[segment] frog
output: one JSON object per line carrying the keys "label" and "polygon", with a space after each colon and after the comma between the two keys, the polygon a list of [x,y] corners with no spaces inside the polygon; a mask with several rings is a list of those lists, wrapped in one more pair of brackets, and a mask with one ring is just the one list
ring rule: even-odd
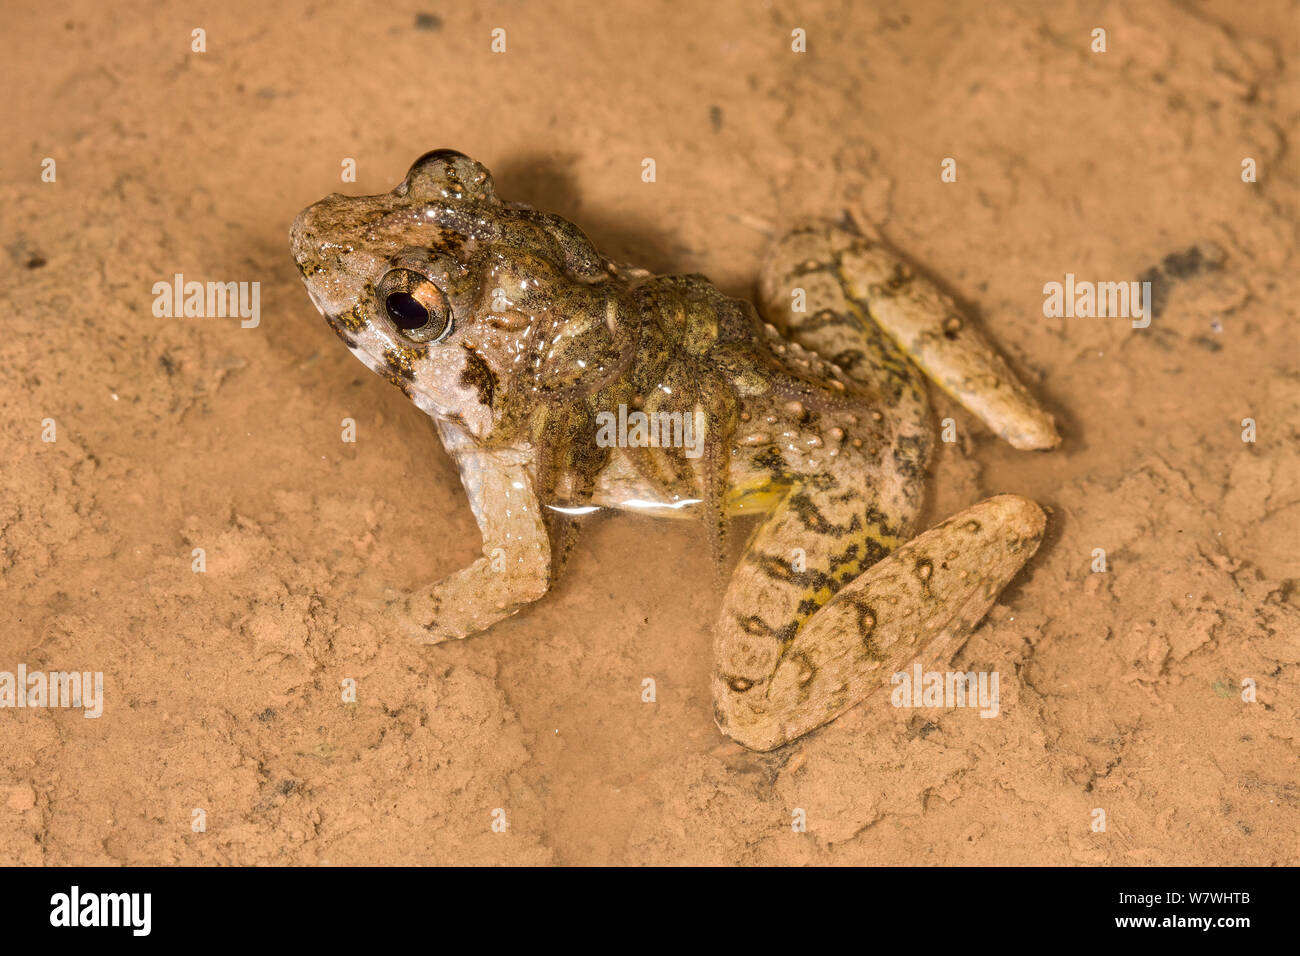
{"label": "frog", "polygon": [[[587,515],[610,510],[701,521],[721,580],[710,680],[716,724],[723,734],[750,751],[773,752],[889,690],[890,677],[912,660],[949,660],[1042,542],[1047,517],[1039,504],[1016,494],[996,494],[918,533],[933,444],[929,382],[939,387],[991,431],[1017,449],[1046,451],[1061,441],[1054,419],[950,294],[853,217],[799,224],[774,240],[761,270],[756,304],[722,293],[702,274],[660,275],[604,257],[578,226],[555,214],[499,198],[488,168],[459,151],[438,148],[420,157],[390,193],[357,197],[334,193],[303,209],[290,227],[290,250],[313,303],[348,350],[430,417],[458,473],[481,536],[482,555],[464,568],[413,593],[389,593],[378,609],[384,630],[431,645],[483,632],[549,592],[572,552]],[[755,515],[748,539],[732,543],[731,529],[741,515]],[[727,556],[741,555],[727,575]]]}

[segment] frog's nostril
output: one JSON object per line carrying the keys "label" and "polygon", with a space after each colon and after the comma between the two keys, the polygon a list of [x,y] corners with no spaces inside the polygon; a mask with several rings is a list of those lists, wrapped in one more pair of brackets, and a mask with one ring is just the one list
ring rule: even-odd
{"label": "frog's nostril", "polygon": [[413,296],[405,292],[392,292],[385,299],[385,308],[390,319],[401,329],[408,331],[421,328],[429,322],[429,315],[427,309]]}

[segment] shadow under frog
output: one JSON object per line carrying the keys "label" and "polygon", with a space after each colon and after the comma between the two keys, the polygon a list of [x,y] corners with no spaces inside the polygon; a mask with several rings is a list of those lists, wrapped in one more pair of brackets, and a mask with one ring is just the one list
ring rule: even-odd
{"label": "shadow under frog", "polygon": [[[605,259],[576,226],[560,217],[497,199],[487,168],[458,152],[438,149],[420,158],[392,193],[368,197],[329,196],[300,213],[291,230],[291,248],[313,302],[352,353],[431,416],[459,472],[483,538],[483,556],[466,568],[386,607],[386,625],[430,644],[478,633],[545,594],[574,543],[580,515],[599,507],[703,518],[718,561],[729,517],[752,512],[764,515],[728,582],[715,632],[714,701],[718,727],[747,748],[771,750],[833,719],[874,693],[888,694],[890,676],[912,660],[940,661],[955,651],[1039,544],[1046,519],[1037,504],[1012,494],[993,497],[915,535],[932,441],[925,377],[930,378],[1017,449],[1047,449],[1060,442],[1054,424],[978,331],[936,287],[851,226],[817,225],[795,229],[775,244],[759,283],[764,322],[750,303],[723,295],[699,275],[659,276]],[[599,423],[622,407],[653,416],[690,416],[702,431],[693,446],[598,441]]]}

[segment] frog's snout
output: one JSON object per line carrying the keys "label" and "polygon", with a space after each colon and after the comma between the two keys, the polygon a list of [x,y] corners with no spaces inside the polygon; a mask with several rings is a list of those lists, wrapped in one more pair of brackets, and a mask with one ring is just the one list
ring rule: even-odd
{"label": "frog's snout", "polygon": [[320,217],[324,207],[336,204],[345,197],[337,193],[332,193],[321,200],[307,207],[297,214],[290,228],[290,248],[296,262],[301,265],[306,261],[312,259],[318,246],[321,233],[319,227]]}
{"label": "frog's snout", "polygon": [[289,233],[291,253],[296,263],[301,266],[308,256],[310,230],[309,228],[311,207],[301,211],[292,222]]}

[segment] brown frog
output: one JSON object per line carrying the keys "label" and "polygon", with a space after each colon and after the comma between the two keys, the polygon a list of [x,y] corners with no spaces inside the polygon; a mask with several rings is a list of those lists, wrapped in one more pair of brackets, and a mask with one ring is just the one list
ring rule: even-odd
{"label": "brown frog", "polygon": [[582,514],[602,508],[702,515],[719,561],[729,515],[766,513],[727,584],[716,631],[713,685],[717,723],[745,747],[768,751],[818,727],[889,684],[890,675],[916,659],[939,662],[959,645],[1039,544],[1045,516],[1034,502],[1010,494],[990,498],[914,537],[931,447],[926,375],[1016,448],[1046,449],[1059,443],[1052,417],[1035,402],[984,338],[937,288],[852,226],[820,225],[796,229],[776,243],[760,283],[764,322],[749,303],[722,295],[701,275],[657,276],[604,259],[580,229],[560,217],[497,199],[488,169],[459,152],[439,149],[419,158],[392,193],[368,197],[329,196],[300,213],[291,230],[291,249],[314,303],[351,351],[434,419],[446,449],[456,462],[483,538],[483,557],[443,580],[390,606],[391,623],[429,644],[474,635],[546,593],[570,549]]}

